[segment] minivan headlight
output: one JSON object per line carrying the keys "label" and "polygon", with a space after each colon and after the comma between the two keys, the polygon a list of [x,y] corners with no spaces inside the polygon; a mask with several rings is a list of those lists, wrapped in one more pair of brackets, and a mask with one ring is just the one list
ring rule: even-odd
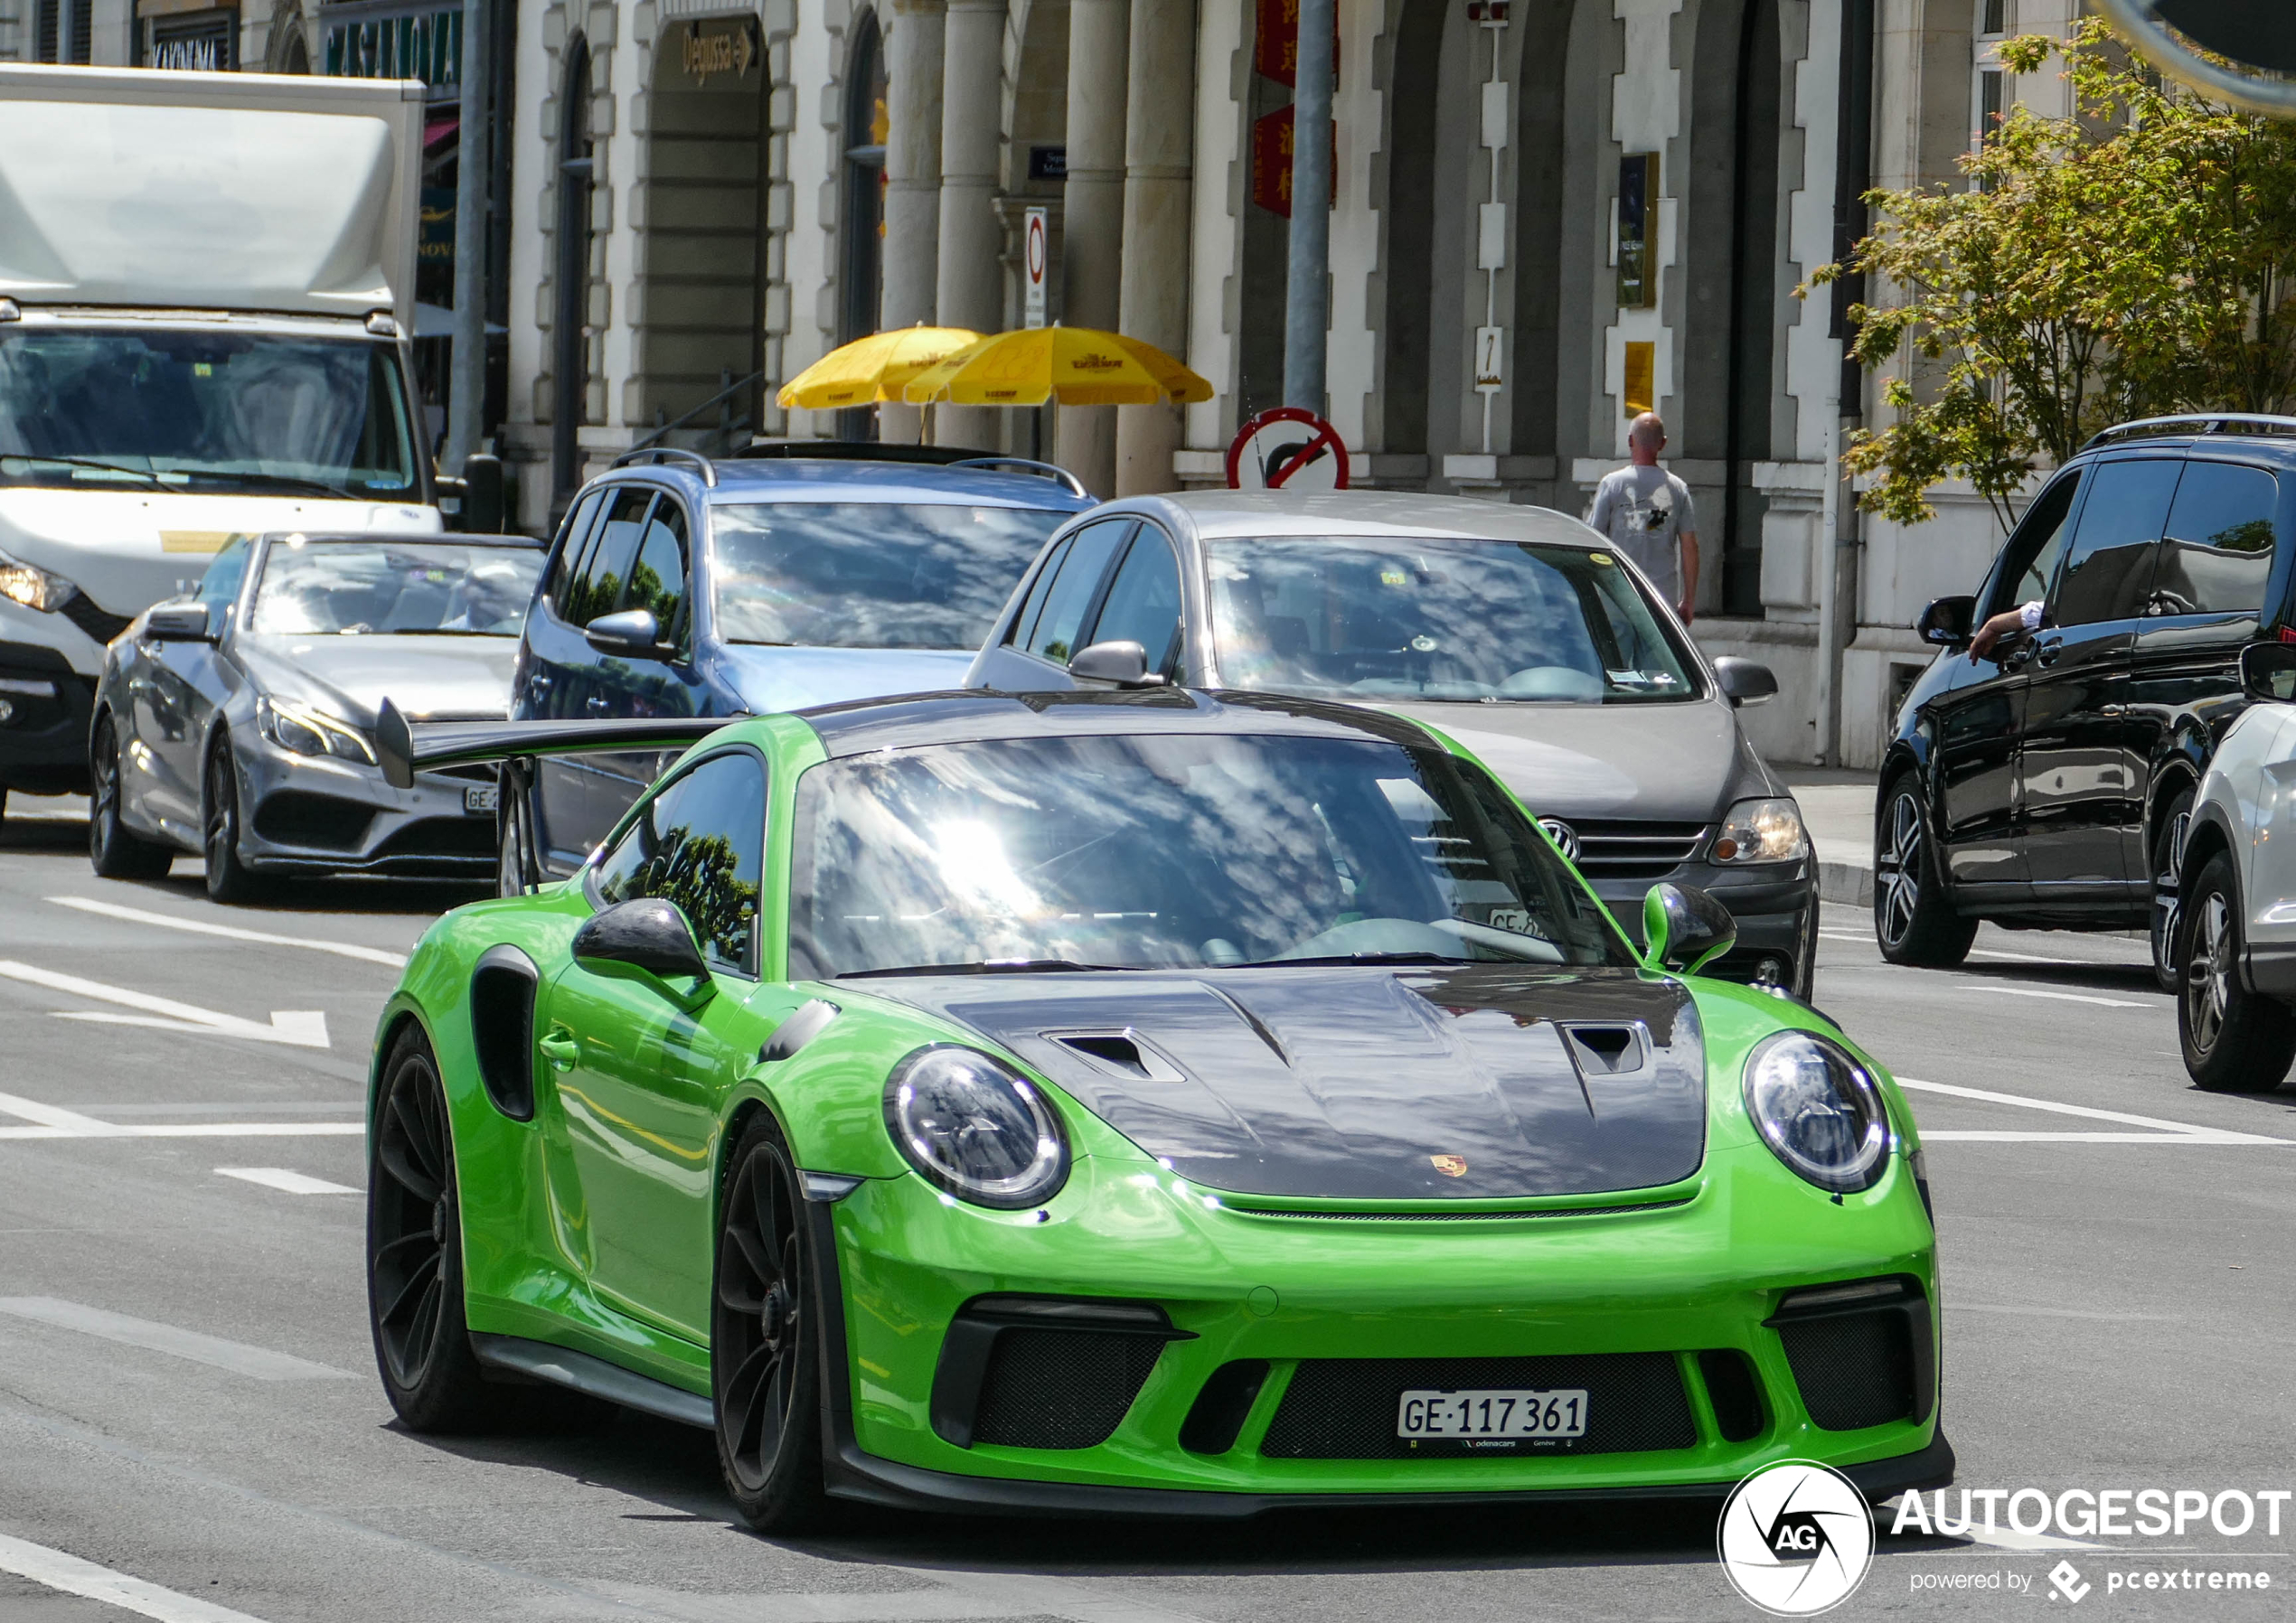
{"label": "minivan headlight", "polygon": [[1789,798],[1747,800],[1737,802],[1730,810],[1708,850],[1713,862],[1734,865],[1788,861],[1807,856],[1810,847],[1796,802]]}
{"label": "minivan headlight", "polygon": [[1019,1209],[1040,1205],[1059,1191],[1068,1173],[1069,1152],[1059,1119],[1036,1085],[983,1053],[954,1045],[931,1045],[912,1052],[895,1067],[884,1089],[883,1110],[889,1134],[906,1159],[935,1187],[973,1204],[1001,1209]]}
{"label": "minivan headlight", "polygon": [[1754,1046],[1744,1070],[1744,1094],[1748,1112],[1767,1146],[1791,1170],[1819,1187],[1837,1194],[1864,1190],[1880,1179],[1891,1142],[1887,1109],[1871,1073],[1840,1046],[1807,1031],[1791,1030],[1777,1033]]}

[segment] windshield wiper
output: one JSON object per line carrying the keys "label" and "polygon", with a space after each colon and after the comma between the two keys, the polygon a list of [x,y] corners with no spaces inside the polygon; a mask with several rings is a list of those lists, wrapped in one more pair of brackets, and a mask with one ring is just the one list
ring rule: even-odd
{"label": "windshield wiper", "polygon": [[119,474],[145,480],[157,489],[173,489],[152,471],[125,466],[90,458],[51,454],[0,453],[0,462],[14,461],[31,463],[50,463]]}
{"label": "windshield wiper", "polygon": [[304,492],[337,499],[355,501],[369,500],[347,489],[316,480],[259,471],[210,471],[203,474],[203,477],[245,484],[249,483]]}
{"label": "windshield wiper", "polygon": [[1374,952],[1268,959],[1216,967],[1239,968],[1395,964],[1451,964],[1477,962],[1465,957],[1419,951],[1405,952]]}
{"label": "windshield wiper", "polygon": [[1143,966],[1081,962],[1062,959],[1029,959],[884,967],[842,972],[835,979],[920,975],[968,975],[1068,971],[1111,971],[1137,970]]}

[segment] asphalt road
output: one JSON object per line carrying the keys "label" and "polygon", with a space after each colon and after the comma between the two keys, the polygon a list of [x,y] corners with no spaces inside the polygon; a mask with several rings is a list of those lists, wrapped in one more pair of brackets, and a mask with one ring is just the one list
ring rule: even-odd
{"label": "asphalt road", "polygon": [[[733,1526],[707,1436],[629,1415],[588,1436],[427,1440],[397,1427],[374,1377],[362,1300],[360,1102],[374,1013],[428,920],[468,893],[373,882],[304,883],[267,908],[221,910],[204,901],[193,861],[154,885],[99,882],[83,858],[84,825],[66,815],[0,831],[0,1623],[75,1623],[141,1615],[188,1623],[604,1618],[814,1620],[1059,1618],[1085,1623],[1269,1623],[1331,1619],[1754,1618],[1716,1563],[1711,1511],[1653,1507],[1274,1518],[1240,1527],[877,1517],[836,1538],[772,1543]],[[2178,1064],[2173,1014],[2131,939],[1985,932],[1966,971],[1937,974],[1884,967],[1861,915],[1830,909],[1817,1000],[1915,1089],[1942,1227],[1948,1349],[1944,1412],[1965,1487],[2256,1491],[2296,1487],[2291,1347],[2296,1347],[2296,1088],[2256,1099],[2198,1095]],[[2296,1577],[2296,1505],[2280,1533],[2091,1539],[2087,1550],[2028,1538],[1886,1538],[1864,1588],[1835,1615],[1989,1616],[2045,1603],[2084,1615],[2282,1617]],[[2277,1592],[2113,1592],[2113,1573],[2266,1571]],[[2060,1604],[2047,1574],[2065,1561],[2084,1600]]]}

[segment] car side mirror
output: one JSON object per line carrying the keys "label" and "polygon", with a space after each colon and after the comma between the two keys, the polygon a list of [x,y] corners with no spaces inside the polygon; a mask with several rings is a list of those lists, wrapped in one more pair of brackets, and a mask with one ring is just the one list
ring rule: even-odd
{"label": "car side mirror", "polygon": [[647,660],[662,660],[668,652],[661,644],[659,625],[651,610],[631,609],[600,616],[589,622],[583,633],[589,646],[600,653]]}
{"label": "car side mirror", "polygon": [[213,642],[209,605],[197,602],[161,604],[148,611],[145,624],[145,634],[152,640],[161,642]]}
{"label": "car side mirror", "polygon": [[1094,643],[1078,652],[1068,662],[1068,669],[1072,676],[1085,680],[1106,681],[1121,687],[1139,688],[1162,685],[1165,679],[1161,675],[1149,673],[1145,651],[1139,642],[1129,640],[1113,640]]}
{"label": "car side mirror", "polygon": [[2244,648],[2240,657],[2241,685],[2246,696],[2254,701],[2283,703],[2296,699],[2296,645],[2279,643],[2258,643]]}
{"label": "car side mirror", "polygon": [[710,977],[685,916],[674,905],[662,897],[638,898],[609,906],[582,924],[572,940],[572,955],[579,961],[626,963],[666,980],[690,978],[706,981]]}
{"label": "car side mirror", "polygon": [[1915,624],[1915,632],[1925,643],[1944,647],[1957,647],[1967,643],[1972,635],[1975,613],[1975,598],[1970,595],[1937,598],[1927,605]]}
{"label": "car side mirror", "polygon": [[496,534],[503,531],[506,507],[503,470],[500,457],[483,453],[473,453],[466,458],[461,471],[462,500],[457,530],[471,533]]}
{"label": "car side mirror", "polygon": [[1779,690],[1774,673],[1769,667],[1757,661],[1724,655],[1715,661],[1715,668],[1721,691],[1734,707],[1758,705],[1775,696]]}
{"label": "car side mirror", "polygon": [[1712,960],[1729,951],[1737,939],[1735,919],[1727,907],[1704,889],[1662,882],[1649,888],[1643,901],[1643,922],[1647,958],[1653,965],[1693,974]]}

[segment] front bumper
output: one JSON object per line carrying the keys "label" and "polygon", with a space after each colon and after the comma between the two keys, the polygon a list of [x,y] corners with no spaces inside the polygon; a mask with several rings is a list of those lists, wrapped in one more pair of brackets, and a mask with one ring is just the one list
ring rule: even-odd
{"label": "front bumper", "polygon": [[249,868],[265,871],[358,872],[418,877],[492,877],[497,860],[494,812],[466,810],[466,791],[492,785],[493,768],[459,769],[469,774],[424,773],[408,791],[386,784],[378,767],[329,757],[302,756],[275,746],[250,731],[232,736],[241,787],[241,857]]}
{"label": "front bumper", "polygon": [[0,788],[36,793],[84,793],[89,785],[88,754],[95,688],[93,680],[77,671],[62,652],[49,646],[0,640],[0,703],[6,706],[5,718],[0,718]]}
{"label": "front bumper", "polygon": [[[1245,1516],[1284,1506],[1498,1499],[1717,1496],[1768,1463],[1803,1458],[1838,1466],[1880,1496],[1946,1479],[1953,1465],[1938,1418],[1933,1236],[1902,1162],[1878,1186],[1836,1206],[1817,1191],[1782,1191],[1774,1177],[1743,1196],[1731,1164],[1755,1150],[1718,1151],[1684,1199],[1625,1215],[1430,1222],[1272,1218],[1215,1206],[1153,1168],[1083,1159],[1048,1216],[947,1206],[916,1177],[873,1180],[821,1215],[814,1249],[827,1299],[847,1308],[826,1318],[830,1485],[844,1496],[945,1509]],[[1685,1411],[1680,1437],[1615,1450],[1399,1454],[1389,1440],[1342,1458],[1270,1446],[1300,1370],[1344,1361],[1575,1358],[1670,1371]],[[952,1441],[946,1418],[955,1322],[987,1295],[1153,1302],[1173,1327],[1111,1431],[1088,1447]],[[1775,1316],[1784,1293],[1813,1284],[1887,1275],[1919,1282],[1926,1380],[1899,1418],[1842,1431],[1818,1425]],[[1266,1366],[1247,1413],[1215,1452],[1182,1443],[1220,1373],[1241,1362]],[[1728,1361],[1751,1374],[1759,1423],[1707,1371]]]}

